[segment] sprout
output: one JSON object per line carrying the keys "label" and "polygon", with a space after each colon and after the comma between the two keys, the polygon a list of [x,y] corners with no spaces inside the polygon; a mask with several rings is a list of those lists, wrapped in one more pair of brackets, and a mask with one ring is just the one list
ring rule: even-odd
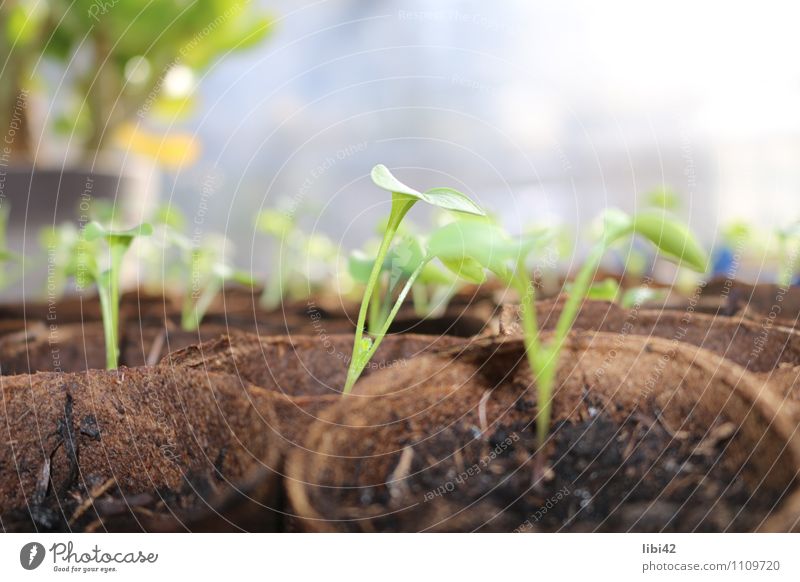
{"label": "sprout", "polygon": [[775,232],[778,244],[778,269],[777,284],[782,287],[788,287],[792,284],[797,268],[798,252],[799,254],[798,243],[800,240],[800,222],[796,222],[788,227],[779,229]]}
{"label": "sprout", "polygon": [[12,274],[7,271],[6,266],[9,263],[17,263],[21,256],[8,248],[7,236],[8,224],[10,211],[9,204],[0,206],[0,263],[3,263],[0,267],[0,290],[5,289],[10,285],[18,278],[19,274]]}
{"label": "sprout", "polygon": [[40,232],[39,238],[41,247],[45,252],[47,259],[47,276],[45,292],[46,296],[52,296],[56,298],[63,296],[68,281],[71,274],[70,269],[76,247],[79,243],[81,236],[79,231],[73,223],[66,222],[58,226],[45,227]]}
{"label": "sprout", "polygon": [[401,268],[410,271],[394,305],[377,330],[371,332],[373,339],[364,336],[367,316],[375,299],[375,295],[380,291],[379,280],[397,232],[410,209],[419,201],[450,211],[482,216],[484,212],[464,194],[449,188],[435,188],[420,192],[402,183],[383,165],[377,165],[372,169],[371,176],[373,181],[378,187],[391,192],[391,209],[381,242],[370,270],[360,308],[355,335],[353,351],[343,392],[349,393],[363,370],[377,349],[411,288],[431,257],[419,255],[416,262],[411,255]]}
{"label": "sprout", "polygon": [[[440,315],[459,287],[457,278],[429,262],[424,265],[419,273],[414,274],[415,269],[423,259],[424,251],[422,238],[405,231],[397,243],[392,246],[380,268],[379,282],[375,287],[368,314],[367,330],[371,333],[376,333],[384,324],[394,301],[394,295],[400,285],[414,275],[415,279],[412,283],[412,299],[415,313],[422,318]],[[366,285],[376,262],[364,251],[354,250],[348,258],[348,271],[351,278],[358,283]]]}
{"label": "sprout", "polygon": [[273,272],[268,276],[260,300],[261,307],[270,311],[278,308],[284,298],[300,299],[307,297],[316,281],[320,280],[330,274],[330,264],[335,261],[337,256],[335,246],[326,236],[316,233],[307,234],[302,231],[292,213],[271,209],[265,209],[257,216],[255,224],[257,230],[275,239],[276,247]]}
{"label": "sprout", "polygon": [[[149,236],[152,232],[152,226],[146,223],[127,230],[108,229],[96,222],[91,222],[85,227],[82,237],[74,247],[73,258],[69,271],[75,277],[79,288],[84,288],[93,282],[97,287],[100,300],[106,348],[106,361],[107,369],[116,369],[118,365],[119,349],[119,319],[120,279],[123,259],[131,244],[137,236]],[[108,259],[108,268],[101,268],[100,263],[106,251]],[[105,242],[106,249],[104,250],[100,242]]]}
{"label": "sprout", "polygon": [[227,257],[225,251],[233,247],[224,237],[210,237],[203,245],[194,245],[187,239],[176,239],[183,251],[185,276],[189,276],[189,284],[185,287],[182,309],[181,325],[184,330],[190,331],[197,330],[213,300],[223,288],[226,282],[233,281],[249,286],[254,283],[250,275],[233,267]]}
{"label": "sprout", "polygon": [[686,227],[663,212],[648,211],[632,216],[616,210],[606,212],[603,218],[600,237],[571,286],[571,290],[557,322],[553,338],[545,344],[541,342],[534,303],[535,290],[525,265],[527,255],[541,246],[544,237],[528,236],[511,239],[499,226],[474,220],[457,222],[441,229],[431,236],[428,252],[437,257],[446,265],[454,267],[458,273],[468,272],[476,276],[484,269],[488,269],[506,284],[516,290],[520,298],[520,308],[527,359],[537,386],[539,413],[537,420],[537,436],[541,445],[545,442],[550,423],[551,399],[560,355],[568,334],[574,323],[582,303],[590,292],[592,280],[604,255],[614,243],[631,236],[638,235],[650,241],[661,254],[700,272],[705,272],[707,265],[706,255]]}
{"label": "sprout", "polygon": [[176,207],[169,203],[165,203],[156,208],[151,221],[154,230],[153,235],[146,240],[139,253],[140,259],[145,266],[143,270],[145,285],[149,292],[164,294],[167,289],[179,286],[184,279],[183,267],[180,254],[182,250],[187,222],[185,215]]}

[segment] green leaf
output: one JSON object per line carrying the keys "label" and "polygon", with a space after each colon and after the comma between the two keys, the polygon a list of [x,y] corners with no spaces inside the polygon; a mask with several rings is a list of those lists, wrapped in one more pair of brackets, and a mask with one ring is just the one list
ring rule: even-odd
{"label": "green leaf", "polygon": [[417,198],[421,198],[421,193],[418,191],[402,183],[390,172],[386,166],[379,164],[374,166],[371,172],[371,177],[375,185],[390,192],[404,194]]}
{"label": "green leaf", "polygon": [[706,272],[708,265],[708,259],[706,254],[687,227],[678,220],[665,213],[656,211],[646,211],[636,215],[633,219],[632,229],[636,233],[646,238],[656,246],[660,253],[674,260],[699,272]]}
{"label": "green leaf", "polygon": [[132,228],[124,230],[110,228],[106,228],[96,221],[91,221],[84,229],[84,238],[88,241],[92,241],[104,238],[132,239],[138,236],[148,236],[152,234],[154,228],[148,223],[144,223]]}
{"label": "green leaf", "polygon": [[374,264],[374,260],[358,250],[356,250],[351,252],[348,258],[348,271],[351,277],[357,282],[363,284],[367,284]]}
{"label": "green leaf", "polygon": [[[516,262],[523,258],[536,246],[538,239],[531,237],[510,238],[502,228],[489,222],[476,220],[462,220],[454,222],[436,230],[431,236],[428,245],[429,255],[440,259],[449,269],[451,264],[459,264],[468,258],[495,273],[507,268],[509,260]],[[474,269],[468,265],[461,268],[469,268],[474,274]]]}
{"label": "green leaf", "polygon": [[620,292],[620,287],[616,280],[608,278],[603,281],[591,285],[586,297],[593,300],[615,302]]}
{"label": "green leaf", "polygon": [[446,267],[458,277],[474,284],[482,284],[486,279],[486,275],[485,270],[482,265],[475,260],[470,258],[464,257],[460,259],[446,259],[439,256],[439,259],[445,267]]}
{"label": "green leaf", "polygon": [[628,214],[621,210],[615,208],[611,208],[604,211],[597,220],[596,224],[592,229],[597,239],[603,238],[610,243],[632,232],[633,224],[633,220]]}
{"label": "green leaf", "polygon": [[424,192],[420,192],[402,183],[384,166],[384,165],[379,164],[372,169],[371,176],[374,183],[379,187],[398,195],[406,196],[423,201],[437,207],[453,211],[476,215],[484,216],[485,212],[466,195],[454,189],[441,187],[430,189]]}
{"label": "green leaf", "polygon": [[294,220],[288,213],[272,209],[265,209],[260,212],[256,219],[256,228],[262,232],[269,234],[278,238],[284,238],[295,226]]}

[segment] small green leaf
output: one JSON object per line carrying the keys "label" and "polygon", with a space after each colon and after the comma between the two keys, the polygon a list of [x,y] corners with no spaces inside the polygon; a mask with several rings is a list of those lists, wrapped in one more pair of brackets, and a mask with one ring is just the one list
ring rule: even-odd
{"label": "small green leaf", "polygon": [[257,229],[264,233],[272,235],[278,238],[284,238],[295,226],[293,218],[285,212],[271,209],[267,209],[260,212],[256,219],[256,225]]}
{"label": "small green leaf", "polygon": [[447,259],[439,257],[439,259],[445,267],[446,267],[458,277],[474,284],[482,284],[486,279],[485,269],[476,260],[466,257],[459,259]]}
{"label": "small green leaf", "polygon": [[367,284],[374,264],[374,260],[368,257],[363,252],[356,250],[351,252],[348,258],[348,271],[351,277],[357,282],[363,284]]}
{"label": "small green leaf", "polygon": [[86,241],[93,241],[102,238],[133,238],[137,236],[148,236],[152,234],[154,228],[148,223],[142,223],[141,225],[125,230],[106,228],[96,221],[91,221],[84,229],[84,236]]}
{"label": "small green leaf", "polygon": [[601,214],[592,230],[597,239],[605,238],[610,243],[630,233],[633,227],[633,219],[625,212],[616,208],[611,208],[606,210]]}
{"label": "small green leaf", "polygon": [[395,194],[403,195],[424,201],[434,206],[448,210],[482,216],[486,213],[466,195],[454,189],[441,187],[433,188],[424,192],[420,192],[402,183],[384,166],[380,164],[372,169],[371,176],[374,183],[379,187]]}
{"label": "small green leaf", "polygon": [[685,225],[668,214],[656,211],[646,211],[636,215],[633,220],[633,231],[646,238],[656,246],[660,253],[699,272],[706,272],[708,265],[708,259],[705,252]]}
{"label": "small green leaf", "polygon": [[431,236],[428,245],[430,256],[437,257],[450,268],[450,264],[458,264],[466,259],[471,259],[483,267],[496,272],[506,269],[509,261],[516,262],[525,257],[536,245],[538,240],[532,237],[510,238],[501,227],[485,221],[477,220],[462,220],[454,222],[436,230]]}
{"label": "small green leaf", "polygon": [[[600,301],[604,301],[615,302],[620,292],[620,287],[616,280],[608,278],[601,282],[593,283],[590,287],[586,296],[589,299]],[[567,285],[567,290],[571,291],[571,285]]]}
{"label": "small green leaf", "polygon": [[379,164],[374,166],[371,172],[371,177],[375,185],[390,192],[404,194],[417,198],[421,198],[421,193],[418,191],[402,183],[390,172],[386,166]]}
{"label": "small green leaf", "polygon": [[428,190],[421,194],[421,199],[432,205],[449,210],[454,211],[481,216],[485,215],[484,211],[468,197],[464,194],[456,190],[449,188],[440,187]]}

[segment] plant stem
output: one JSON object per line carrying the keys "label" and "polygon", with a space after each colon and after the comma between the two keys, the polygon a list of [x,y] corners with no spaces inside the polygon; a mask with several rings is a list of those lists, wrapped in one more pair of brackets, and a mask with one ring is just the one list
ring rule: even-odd
{"label": "plant stem", "polygon": [[198,329],[207,310],[223,286],[223,282],[216,277],[206,285],[195,302],[191,294],[187,296],[182,313],[182,328],[186,331],[194,331]]}
{"label": "plant stem", "polygon": [[284,247],[288,242],[285,238],[279,241],[279,246],[275,256],[277,263],[277,271],[276,276],[268,279],[263,292],[260,298],[260,304],[266,310],[270,311],[278,308],[280,305],[285,292],[286,276],[287,271],[285,261],[287,260],[286,251]]}
{"label": "plant stem", "polygon": [[343,392],[347,393],[351,390],[362,370],[357,370],[358,362],[361,358],[362,342],[367,315],[373,294],[383,267],[384,262],[392,241],[402,220],[413,205],[415,200],[393,194],[392,208],[385,232],[368,280],[360,308],[355,334],[353,350],[348,370],[347,379]]}
{"label": "plant stem", "polygon": [[[374,340],[371,344],[367,352],[358,354],[360,358],[354,367],[355,355],[351,360],[348,372],[348,380],[342,393],[348,394],[366,366],[374,355],[388,331],[391,324],[405,300],[414,283],[422,271],[425,265],[428,261],[426,260],[421,263],[409,277],[395,302],[391,311],[384,321],[381,328],[374,336]],[[354,370],[352,380],[350,370]]]}
{"label": "plant stem", "polygon": [[424,284],[417,284],[413,289],[412,299],[415,313],[422,318],[429,316],[430,306],[428,300],[428,295],[427,290]]}

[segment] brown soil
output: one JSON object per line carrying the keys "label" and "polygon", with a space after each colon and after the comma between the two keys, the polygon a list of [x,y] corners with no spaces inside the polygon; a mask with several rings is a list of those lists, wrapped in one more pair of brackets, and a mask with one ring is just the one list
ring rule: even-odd
{"label": "brown soil", "polygon": [[728,315],[743,314],[760,321],[765,318],[769,318],[777,324],[789,327],[796,327],[800,321],[800,287],[783,287],[773,284],[760,284],[754,285],[723,278],[718,278],[709,282],[703,289],[702,298],[706,301],[715,301],[724,307],[724,313]]}
{"label": "brown soil", "polygon": [[327,409],[311,427],[303,448],[290,452],[287,483],[290,500],[305,529],[332,531],[473,531],[692,531],[789,530],[796,525],[800,512],[793,481],[800,466],[800,447],[792,418],[749,372],[706,351],[660,339],[594,333],[573,335],[565,349],[553,407],[553,421],[544,470],[535,460],[534,423],[538,406],[520,340],[481,340],[459,353],[442,353],[414,359],[414,367],[373,374],[357,385],[358,393]]}
{"label": "brown soil", "polygon": [[[698,346],[720,355],[762,376],[784,396],[800,401],[800,384],[796,381],[800,370],[800,332],[776,324],[768,319],[757,321],[743,315],[733,317],[713,316],[694,312],[689,305],[684,311],[637,309],[626,310],[611,302],[587,301],[583,305],[573,329],[662,338]],[[521,335],[522,331],[517,305],[503,307],[500,318],[500,334],[509,336]],[[563,300],[537,302],[537,311],[543,329],[553,329],[563,306]]]}
{"label": "brown soil", "polygon": [[2,378],[3,405],[0,420],[7,446],[0,449],[0,523],[5,531],[32,530],[45,531],[123,529],[196,529],[213,524],[213,529],[274,528],[277,487],[281,443],[273,429],[277,424],[271,395],[260,389],[243,384],[235,377],[164,367],[67,374],[40,374]]}
{"label": "brown soil", "polygon": [[[339,396],[345,380],[353,345],[353,335],[291,336],[261,337],[250,334],[238,334],[224,337],[170,353],[163,361],[165,365],[232,374],[248,382],[272,391],[293,396]],[[363,378],[381,369],[393,369],[410,366],[410,360],[430,350],[449,348],[466,344],[464,339],[445,336],[425,336],[413,334],[386,336],[369,366],[364,370]]]}

